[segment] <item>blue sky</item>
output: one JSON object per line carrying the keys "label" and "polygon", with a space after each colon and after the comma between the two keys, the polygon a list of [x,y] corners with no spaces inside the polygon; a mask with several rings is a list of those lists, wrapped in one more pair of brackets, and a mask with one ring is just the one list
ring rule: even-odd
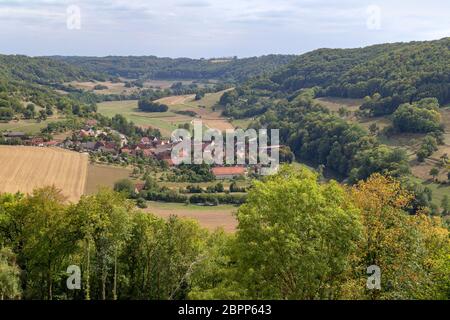
{"label": "blue sky", "polygon": [[[371,0],[220,0],[72,0],[0,0],[0,54],[52,55],[151,55],[175,57],[189,57],[254,56],[272,53],[297,54],[323,47],[358,47],[377,43],[437,39],[450,36],[450,0]],[[71,5],[80,10],[80,29],[76,27],[76,11],[66,11]]]}

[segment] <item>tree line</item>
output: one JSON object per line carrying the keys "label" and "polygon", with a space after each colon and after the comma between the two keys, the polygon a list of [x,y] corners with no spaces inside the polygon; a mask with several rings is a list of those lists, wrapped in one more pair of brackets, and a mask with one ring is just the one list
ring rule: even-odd
{"label": "tree line", "polygon": [[[244,205],[237,212],[238,227],[235,234],[227,234],[222,231],[208,232],[195,222],[174,217],[164,220],[146,212],[139,211],[121,194],[105,189],[94,195],[83,196],[78,203],[66,203],[59,190],[51,187],[36,190],[30,195],[6,194],[0,195],[0,297],[6,299],[299,299],[450,299],[450,252],[449,231],[439,218],[430,218],[423,211],[411,216],[408,212],[413,197],[396,180],[377,174],[351,187],[342,186],[336,182],[318,182],[318,176],[308,170],[283,167],[277,175],[255,182]],[[69,290],[66,285],[67,269],[71,264],[81,268],[81,290]],[[371,290],[366,286],[368,266],[377,266],[381,271],[381,290]]]}

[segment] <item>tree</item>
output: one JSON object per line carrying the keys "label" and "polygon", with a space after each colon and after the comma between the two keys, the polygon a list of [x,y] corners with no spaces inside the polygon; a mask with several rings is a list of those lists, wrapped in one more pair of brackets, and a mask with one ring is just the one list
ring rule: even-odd
{"label": "tree", "polygon": [[441,161],[441,162],[443,166],[447,165],[448,161],[449,161],[449,157],[447,153],[445,153],[440,157]]}
{"label": "tree", "polygon": [[35,118],[36,113],[36,109],[34,104],[32,103],[28,103],[30,104],[27,104],[26,108],[22,111],[25,118],[27,119],[31,119]]}
{"label": "tree", "polygon": [[0,120],[5,121],[9,121],[13,119],[14,115],[14,111],[12,108],[6,107],[0,107]]}
{"label": "tree", "polygon": [[220,182],[216,184],[214,188],[215,189],[214,191],[219,193],[224,192],[224,186],[222,182]]}
{"label": "tree", "polygon": [[48,116],[54,115],[53,114],[53,110],[52,106],[48,105],[47,105],[45,109],[45,111],[47,115]]}
{"label": "tree", "polygon": [[114,191],[119,192],[121,192],[127,195],[127,196],[131,196],[135,191],[135,187],[132,181],[128,179],[121,179],[114,184]]}
{"label": "tree", "polygon": [[21,269],[26,273],[26,277],[23,281],[24,297],[36,297],[40,299],[53,299],[54,289],[60,290],[62,272],[67,266],[64,260],[77,249],[74,245],[77,239],[76,225],[72,223],[72,217],[66,215],[66,209],[64,204],[66,200],[59,190],[53,187],[46,187],[35,191],[29,196],[19,200],[12,207],[8,207],[10,221],[7,226],[8,233],[14,231],[14,240],[12,248],[17,254],[17,260]]}
{"label": "tree", "polygon": [[202,91],[200,91],[196,93],[195,98],[196,101],[201,100],[205,95],[206,94]]}
{"label": "tree", "polygon": [[166,221],[147,213],[135,213],[133,217],[133,227],[131,231],[131,237],[124,249],[121,259],[124,269],[124,274],[128,280],[122,287],[123,292],[122,297],[126,299],[186,299],[188,290],[190,276],[196,264],[207,258],[202,254],[204,247],[204,240],[207,236],[206,232],[200,228],[196,222],[178,219],[173,216]]}
{"label": "tree", "polygon": [[243,285],[251,299],[328,299],[339,298],[350,272],[351,261],[357,247],[358,240],[361,236],[361,224],[357,211],[348,200],[345,191],[335,182],[323,185],[317,183],[317,176],[306,169],[295,171],[285,167],[275,176],[268,178],[266,182],[256,182],[249,193],[247,202],[239,208],[237,216],[239,222],[234,253],[237,264],[237,282]]}
{"label": "tree", "polygon": [[19,277],[20,273],[20,270],[15,261],[16,258],[13,252],[8,248],[0,248],[0,300],[9,299],[15,299],[20,298],[21,294],[20,281]]}
{"label": "tree", "polygon": [[439,169],[435,167],[431,169],[429,173],[433,178],[436,182],[437,181],[437,177],[439,174]]}
{"label": "tree", "polygon": [[372,123],[369,127],[369,130],[372,135],[376,135],[377,134],[379,130],[378,126],[376,122]]}
{"label": "tree", "polygon": [[351,297],[365,297],[371,299],[433,299],[445,295],[450,286],[448,275],[442,288],[439,279],[447,272],[450,261],[448,255],[450,251],[448,231],[443,228],[440,220],[431,219],[420,213],[414,216],[409,215],[405,210],[409,205],[413,197],[410,193],[402,189],[399,182],[375,173],[366,181],[361,181],[351,189],[351,198],[362,213],[364,229],[364,237],[358,255],[360,259],[359,274],[364,275],[367,267],[373,265],[378,266],[382,273],[381,290],[364,290],[366,277],[361,277],[360,284],[355,288],[360,288],[359,292],[350,292]]}
{"label": "tree", "polygon": [[418,162],[424,162],[428,155],[428,152],[426,150],[422,149],[421,149],[416,153]]}
{"label": "tree", "polygon": [[420,132],[425,133],[437,131],[440,129],[440,124],[439,103],[437,99],[433,98],[428,98],[419,101],[413,104],[403,104],[393,113],[393,126],[401,132]]}
{"label": "tree", "polygon": [[45,110],[40,110],[39,113],[39,118],[40,120],[45,121],[47,118],[47,114]]}
{"label": "tree", "polygon": [[161,104],[157,102],[154,102],[148,99],[142,98],[144,99],[139,100],[138,104],[138,108],[143,111],[148,112],[165,112],[168,110],[168,106],[164,104]]}
{"label": "tree", "polygon": [[424,162],[425,159],[430,156],[436,151],[438,150],[438,142],[435,136],[428,134],[423,140],[420,148],[418,152],[417,153],[417,157],[419,162]]}
{"label": "tree", "polygon": [[237,300],[246,298],[245,288],[239,283],[236,274],[236,270],[232,267],[235,263],[232,257],[235,246],[234,237],[226,233],[222,230],[217,230],[207,238],[203,258],[194,266],[192,274],[190,278],[190,283],[191,289],[188,296],[189,299],[199,300],[208,299],[222,299]]}
{"label": "tree", "polygon": [[148,207],[146,200],[143,198],[138,198],[136,202],[136,205],[140,208],[144,209]]}
{"label": "tree", "polygon": [[450,200],[448,195],[445,195],[442,199],[441,203],[442,213],[440,213],[444,216],[450,215]]}
{"label": "tree", "polygon": [[[90,299],[91,297],[104,300],[109,298],[118,299],[118,281],[119,277],[118,260],[120,254],[130,237],[131,227],[131,215],[133,212],[134,204],[123,197],[125,196],[107,189],[103,189],[98,193],[91,196],[86,196],[81,199],[77,205],[71,208],[71,215],[76,216],[78,221],[76,223],[81,232],[81,243],[84,248],[84,252],[83,257],[80,262],[85,270],[83,274],[85,293],[85,298]],[[107,292],[108,287],[111,291]]]}

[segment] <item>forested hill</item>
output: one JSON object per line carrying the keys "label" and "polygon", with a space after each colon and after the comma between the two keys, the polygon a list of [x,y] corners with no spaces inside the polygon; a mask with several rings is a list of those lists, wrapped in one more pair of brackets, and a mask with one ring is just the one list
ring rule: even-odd
{"label": "forested hill", "polygon": [[[55,106],[61,111],[68,113],[75,113],[80,115],[93,109],[93,107],[85,105],[70,95],[64,95],[60,94],[54,90],[58,84],[68,81],[75,81],[100,80],[106,77],[66,63],[45,58],[36,58],[18,55],[0,55],[0,121],[9,121],[16,117],[26,119],[33,119],[39,116],[41,120],[52,114]],[[39,115],[34,106],[45,108],[45,110],[39,110]]]}
{"label": "forested hill", "polygon": [[253,77],[271,73],[277,70],[281,67],[291,62],[297,56],[291,55],[268,55],[264,56],[238,59],[239,58],[233,58],[201,59],[179,58],[175,59],[167,58],[161,58],[154,56],[119,56],[97,57],[72,57],[56,56],[48,57],[56,61],[63,61],[75,66],[99,73],[105,73],[111,76],[117,76],[136,79],[214,79],[239,82],[247,80]]}
{"label": "forested hill", "polygon": [[20,81],[44,84],[58,83],[75,80],[89,80],[93,79],[100,80],[105,77],[87,70],[64,62],[46,58],[30,57],[19,55],[0,55],[0,79],[11,81]]}
{"label": "forested hill", "polygon": [[374,115],[390,114],[402,103],[415,101],[428,97],[436,97],[441,104],[450,102],[450,37],[435,41],[385,44],[355,49],[320,49],[300,56],[291,63],[264,80],[264,86],[274,91],[291,92],[304,88],[317,86],[321,88],[318,95],[352,98],[363,98],[377,93],[381,95],[381,100],[367,104],[362,108],[369,109]]}
{"label": "forested hill", "polygon": [[280,142],[289,146],[298,159],[329,170],[352,182],[367,178],[375,172],[401,177],[409,173],[408,154],[403,150],[382,145],[376,136],[357,123],[349,121],[319,104],[315,99],[318,95],[351,98],[365,98],[356,116],[368,119],[372,116],[393,114],[394,121],[391,131],[433,133],[433,138],[442,141],[443,127],[439,121],[439,106],[450,102],[450,37],[438,41],[386,44],[357,49],[321,49],[300,56],[286,66],[268,76],[254,78],[226,93],[221,97],[220,102],[225,116],[237,119],[252,119],[251,127],[260,128],[280,129]]}

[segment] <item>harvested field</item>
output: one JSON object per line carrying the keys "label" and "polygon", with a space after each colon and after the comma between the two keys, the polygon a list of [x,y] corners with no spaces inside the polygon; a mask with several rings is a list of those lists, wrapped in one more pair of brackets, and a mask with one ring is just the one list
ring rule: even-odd
{"label": "harvested field", "polygon": [[88,167],[87,180],[85,190],[85,194],[93,194],[97,192],[101,187],[106,187],[113,188],[115,183],[119,180],[129,178],[131,170],[125,168],[110,166],[94,164],[89,164]]}
{"label": "harvested field", "polygon": [[0,182],[0,192],[7,192],[14,193],[19,191],[25,193],[30,193],[36,188],[53,185],[62,191],[69,201],[77,201],[83,195],[86,181],[88,160],[88,155],[55,148],[45,148],[18,146],[0,146]]}
{"label": "harvested field", "polygon": [[218,228],[222,228],[227,232],[231,233],[236,231],[237,221],[233,214],[237,211],[238,208],[230,205],[220,205],[216,207],[205,207],[193,205],[188,205],[173,203],[162,203],[150,201],[148,204],[148,208],[144,211],[150,212],[160,217],[165,218],[175,215],[181,218],[187,218],[197,220],[201,226],[210,230],[214,230]]}
{"label": "harvested field", "polygon": [[179,96],[171,96],[162,98],[155,101],[163,104],[165,104],[169,106],[186,103],[186,102],[191,101],[195,98],[195,95],[183,95]]}

